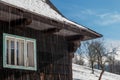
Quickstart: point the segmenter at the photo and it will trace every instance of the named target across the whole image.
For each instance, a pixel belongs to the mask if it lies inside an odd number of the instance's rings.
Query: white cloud
[[[106,13],[98,15],[99,18],[96,22],[101,25],[105,26],[113,24],[117,24],[120,23],[120,13],[119,13],[113,12],[115,13]]]
[[[75,19],[80,19],[86,21],[87,20],[91,22],[93,22],[93,24],[96,24],[102,26],[108,26],[118,24],[120,24],[120,13],[116,11],[109,11],[105,9],[101,10],[86,9],[79,9],[73,12],[68,13],[67,16],[68,16]]]
[[[83,14],[90,15],[96,15],[96,12],[90,9],[86,9],[80,12]]]
[[[87,18],[86,19],[94,20],[93,21],[94,23],[104,26],[108,26],[114,24],[120,24],[120,13],[119,13],[115,11],[111,12],[113,11],[109,12],[106,10],[105,11],[103,10],[100,11],[96,10],[89,9],[85,9],[81,11],[78,13],[84,15],[82,16]],[[87,16],[88,17],[86,17],[86,16]],[[90,19],[90,18],[91,18],[92,19]]]
[[[110,50],[113,48],[120,48],[120,40],[116,40],[109,39],[105,40],[105,46]]]

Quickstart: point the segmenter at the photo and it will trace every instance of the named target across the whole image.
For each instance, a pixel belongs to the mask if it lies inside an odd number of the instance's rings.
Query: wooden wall
[[[37,30],[32,29],[25,26],[26,25],[16,26],[9,26],[11,25],[5,22],[1,21],[0,22],[0,80],[72,80],[72,58],[71,54],[68,51],[68,44],[64,37],[60,36],[58,36],[50,34],[45,34]],[[37,71],[31,71],[10,69],[6,69],[2,67],[2,62],[3,60],[2,55],[3,55],[2,48],[3,48],[2,35],[3,33],[7,33],[22,36],[36,39],[37,43]]]

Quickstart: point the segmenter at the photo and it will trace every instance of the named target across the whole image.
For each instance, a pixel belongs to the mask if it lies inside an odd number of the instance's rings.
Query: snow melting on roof
[[[64,22],[72,24],[81,28],[85,28],[84,27],[73,22],[65,18],[56,11],[49,6],[46,2],[46,0],[0,0],[9,4],[11,4],[18,7],[23,8],[25,9],[36,13],[50,18]]]

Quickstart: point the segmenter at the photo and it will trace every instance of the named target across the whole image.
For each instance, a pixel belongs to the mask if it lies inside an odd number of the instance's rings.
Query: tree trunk
[[[99,63],[100,60],[98,56],[98,63],[97,61],[98,65],[98,69],[100,69],[100,61]]]
[[[101,74],[100,72],[99,80],[101,80],[102,76],[104,72],[104,70],[103,68]]]
[[[91,62],[92,72],[93,75],[94,73],[94,64],[95,63]]]
[[[114,65],[110,64],[110,72],[113,72],[113,66]]]

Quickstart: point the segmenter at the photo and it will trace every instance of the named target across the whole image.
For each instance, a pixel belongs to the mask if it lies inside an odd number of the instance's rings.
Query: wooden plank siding
[[[37,30],[32,29],[27,27],[28,26],[23,25],[19,26],[11,26],[7,23],[2,21],[0,21],[0,80],[72,80],[72,58],[70,52],[68,52],[68,43],[64,37],[60,36],[58,36],[50,34],[45,34]],[[37,43],[37,62],[37,71],[24,70],[10,69],[3,68],[3,49],[3,33],[6,33],[21,36],[36,39]]]

